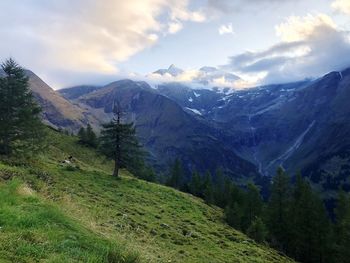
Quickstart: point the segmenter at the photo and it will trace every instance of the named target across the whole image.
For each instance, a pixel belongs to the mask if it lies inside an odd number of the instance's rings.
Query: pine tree
[[[168,185],[176,189],[180,189],[182,187],[183,183],[183,172],[182,165],[181,161],[177,158],[171,168],[170,175],[167,185]]]
[[[132,168],[134,163],[143,158],[143,153],[140,145],[136,136],[136,131],[133,123],[122,123],[121,116],[122,118],[122,111],[120,105],[116,105],[113,110],[115,115],[112,121],[108,123],[102,125],[101,137],[100,138],[101,143],[100,148],[103,153],[109,158],[113,158],[114,162],[114,169],[113,176],[118,177],[120,168]]]
[[[306,262],[327,262],[326,259],[328,254],[329,248],[328,240],[330,231],[329,227],[329,223],[323,203],[319,198],[312,190],[310,184],[303,179],[300,174],[298,174],[296,180],[289,217],[291,224],[290,228],[291,232],[291,238],[290,247],[288,253],[299,261]]]
[[[260,217],[256,217],[252,222],[247,231],[248,236],[260,243],[264,242],[266,240],[267,234],[267,229],[263,221]]]
[[[237,229],[242,229],[242,225],[244,210],[244,205],[246,201],[245,198],[246,195],[240,188],[227,178],[226,177],[225,184],[225,191],[227,191],[228,195],[227,199],[227,204],[224,211],[226,220],[229,225]]]
[[[348,262],[350,257],[350,199],[348,194],[341,190],[338,195],[337,205],[335,209],[336,222],[335,223],[335,242],[336,262],[343,263]]]
[[[289,220],[288,216],[290,205],[290,191],[289,178],[280,166],[277,171],[277,175],[273,179],[270,198],[268,203],[267,212],[267,223],[269,231],[271,235],[272,244],[276,246],[284,251],[287,249],[289,241]]]
[[[97,137],[92,128],[90,124],[88,124],[86,130],[86,143],[87,145],[95,148],[96,146],[97,148]]]
[[[217,169],[215,176],[215,179],[213,185],[213,197],[215,205],[224,208],[227,206],[228,202],[228,192],[225,192],[225,178],[221,169]]]
[[[201,178],[197,171],[194,171],[192,174],[191,179],[189,183],[189,189],[190,193],[196,196],[201,197],[201,190],[202,192],[201,185]]]
[[[79,143],[84,144],[85,144],[87,140],[87,136],[86,131],[84,127],[81,127],[78,132],[78,135]]]
[[[43,125],[40,119],[41,108],[35,103],[34,98],[29,88],[28,78],[25,74],[24,69],[19,66],[13,59],[9,59],[2,64],[1,66],[4,76],[0,78],[0,122],[1,126],[0,133],[0,154],[9,155],[13,153],[27,153],[36,151],[41,148],[43,139],[45,134]]]
[[[209,171],[207,171],[204,177],[203,184],[203,195],[204,199],[207,204],[213,204],[214,200],[213,189],[212,177]]]
[[[247,192],[245,198],[244,211],[243,222],[242,227],[244,231],[246,231],[256,217],[261,217],[262,214],[263,204],[260,194],[260,192],[256,185],[252,184],[254,183],[249,183],[247,187]]]
[[[241,228],[241,224],[243,213],[242,209],[239,203],[237,202],[232,202],[228,205],[227,205],[224,211],[225,215],[226,222],[232,227],[238,230],[242,229]]]

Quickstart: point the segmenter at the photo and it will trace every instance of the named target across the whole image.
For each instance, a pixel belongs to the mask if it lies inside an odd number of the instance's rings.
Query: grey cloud
[[[350,49],[349,32],[338,30],[326,25],[322,25],[314,28],[313,32],[302,41],[294,42],[282,42],[265,50],[257,52],[247,52],[229,58],[229,64],[224,66],[234,71],[247,74],[252,73],[267,72],[267,77],[262,81],[265,83],[272,83],[293,81],[313,77],[317,77],[332,71],[338,71],[350,66]],[[298,54],[292,55],[295,50],[302,47],[309,49],[305,54]]]
[[[249,8],[247,9],[256,8],[260,8],[262,4],[263,5],[279,4],[280,5],[285,3],[298,1],[300,0],[208,0],[207,3],[208,8],[208,12],[212,12],[213,13],[217,12],[226,13],[231,13],[240,11]]]

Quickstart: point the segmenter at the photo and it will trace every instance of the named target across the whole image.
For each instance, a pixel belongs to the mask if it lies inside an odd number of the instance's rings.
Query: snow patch
[[[285,161],[299,148],[303,141],[306,135],[311,129],[314,125],[316,121],[314,120],[307,128],[296,140],[292,146],[284,153],[277,158],[270,162],[266,169],[268,168],[273,164],[279,161],[281,166],[282,166]]]
[[[202,114],[199,110],[191,108],[185,107],[185,109],[189,110],[198,115],[202,115]]]
[[[194,93],[195,97],[197,97],[197,98],[201,96],[202,95],[195,92]]]
[[[188,100],[189,102],[193,102],[193,98],[191,96]]]

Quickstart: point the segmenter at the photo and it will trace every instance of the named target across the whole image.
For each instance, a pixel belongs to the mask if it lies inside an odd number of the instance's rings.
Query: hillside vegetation
[[[190,195],[182,193],[170,188],[136,179],[126,171],[121,171],[121,179],[118,180],[110,176],[113,165],[100,157],[95,151],[79,145],[76,138],[49,130],[50,146],[34,161],[27,161],[25,165],[16,165],[8,161],[0,164],[0,262],[7,262],[293,262],[272,249],[256,243],[244,235],[225,224],[222,209],[207,206],[203,201]],[[74,156],[72,164],[61,163],[69,156]]]

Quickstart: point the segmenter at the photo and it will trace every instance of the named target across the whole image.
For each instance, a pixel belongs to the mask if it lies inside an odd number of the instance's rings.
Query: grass
[[[137,255],[129,254],[123,254],[124,250],[112,241],[97,235],[93,233],[67,216],[54,205],[44,201],[37,197],[29,187],[18,179],[14,179],[5,184],[2,184],[0,188],[0,197],[1,201],[0,206],[0,258],[1,262],[65,262],[137,262]]]
[[[10,262],[191,262],[293,262],[269,247],[256,243],[241,233],[224,224],[222,209],[207,206],[202,200],[166,187],[136,179],[126,171],[122,171],[120,180],[110,177],[112,164],[103,160],[96,152],[78,145],[75,138],[49,131],[52,146],[48,148],[46,153],[26,166],[14,167],[4,164],[0,165],[0,177],[4,178],[0,188],[0,259]],[[75,160],[73,169],[59,163],[71,154]]]

